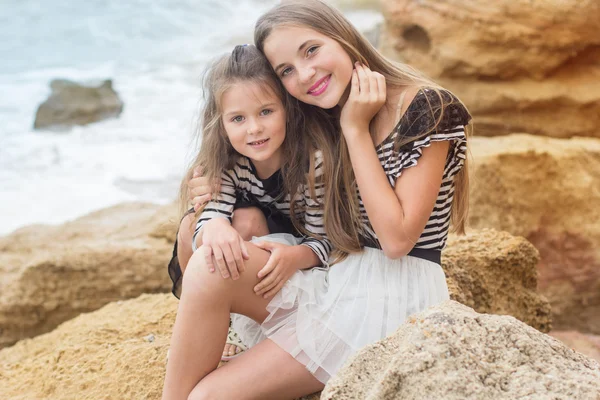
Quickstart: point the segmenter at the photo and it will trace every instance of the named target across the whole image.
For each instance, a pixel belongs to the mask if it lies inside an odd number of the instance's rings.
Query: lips
[[[317,96],[321,94],[327,89],[331,76],[332,75],[327,75],[319,80],[312,86],[309,89],[307,93],[308,94],[315,96]]]
[[[248,143],[248,145],[253,146],[259,146],[265,143],[270,139],[268,138],[263,139],[254,141]]]

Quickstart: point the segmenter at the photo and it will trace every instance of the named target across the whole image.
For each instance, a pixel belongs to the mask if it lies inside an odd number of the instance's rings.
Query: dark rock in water
[[[34,129],[65,129],[75,125],[84,125],[105,119],[118,117],[123,109],[123,103],[112,87],[112,80],[105,80],[98,86],[88,86],[66,80],[53,80],[50,85],[52,92],[49,98],[38,107],[34,124]]]

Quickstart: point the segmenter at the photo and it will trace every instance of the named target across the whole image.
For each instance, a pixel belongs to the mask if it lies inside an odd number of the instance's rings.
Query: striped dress
[[[424,148],[436,141],[448,141],[450,146],[435,207],[415,248],[407,255],[398,259],[390,259],[383,252],[361,200],[360,202],[364,232],[364,249],[327,268],[297,271],[267,306],[268,316],[260,326],[251,320],[240,318],[233,326],[247,346],[251,346],[266,338],[270,339],[304,365],[318,380],[325,383],[335,374],[348,358],[358,350],[391,334],[411,315],[449,298],[445,276],[438,259],[434,260],[427,255],[438,254],[445,244],[448,232],[454,188],[454,178],[463,166],[466,155],[465,127],[470,119],[468,112],[449,92],[443,92],[445,106],[442,113],[439,96],[432,90],[422,90],[415,97],[393,131],[376,149],[379,159],[392,188],[405,169],[417,167]],[[402,146],[398,145],[404,137],[419,138]],[[436,129],[424,136],[434,125],[439,120]]]

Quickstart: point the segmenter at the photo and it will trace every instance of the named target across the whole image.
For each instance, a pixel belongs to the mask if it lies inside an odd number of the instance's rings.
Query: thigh
[[[271,340],[266,339],[208,375],[197,385],[188,399],[204,399],[209,398],[228,399],[293,399],[322,390],[324,385],[313,376],[305,367]]]

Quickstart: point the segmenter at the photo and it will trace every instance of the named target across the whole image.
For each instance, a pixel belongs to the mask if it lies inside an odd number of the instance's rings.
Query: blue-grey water
[[[33,223],[60,223],[91,211],[125,201],[144,201],[164,203],[174,200],[181,175],[190,156],[191,135],[201,106],[199,80],[208,61],[238,44],[251,42],[253,25],[258,16],[275,4],[274,0],[0,0],[0,151],[0,234],[5,234],[21,226]],[[56,78],[88,82],[109,78],[126,106],[120,117],[63,132],[32,131],[36,108],[50,94],[49,81]],[[382,19],[378,13],[371,11],[357,11],[346,14],[360,28],[365,29]]]

